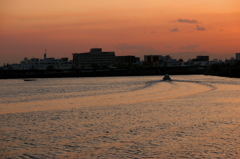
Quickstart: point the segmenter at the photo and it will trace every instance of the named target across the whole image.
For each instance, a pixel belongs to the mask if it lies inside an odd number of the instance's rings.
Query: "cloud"
[[[196,30],[203,31],[207,30],[203,27],[201,27],[197,25],[196,28]]]
[[[142,49],[145,47],[138,45],[131,45],[124,43],[120,44],[119,43],[116,47],[115,45],[115,49],[119,50],[123,50],[136,49]]]
[[[184,46],[180,46],[181,49],[184,49],[191,50],[196,48],[200,46],[197,44],[194,45],[190,45]]]
[[[185,19],[178,19],[177,21],[181,23],[191,23],[189,24],[200,23],[196,20],[193,20]]]
[[[178,32],[179,31],[178,28],[174,28],[174,29],[169,30],[172,32]]]
[[[150,31],[146,32],[148,31],[143,31],[143,34],[147,33],[150,34],[148,33],[154,34],[157,32],[155,31]]]
[[[170,46],[164,46],[167,48],[173,48]]]

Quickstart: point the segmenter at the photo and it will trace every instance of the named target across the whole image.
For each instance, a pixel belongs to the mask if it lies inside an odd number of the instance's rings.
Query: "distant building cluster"
[[[91,48],[90,52],[78,53],[72,53],[73,59],[68,61],[68,58],[64,58],[56,59],[52,57],[47,59],[47,54],[45,49],[44,59],[34,58],[29,59],[26,57],[18,64],[4,64],[4,66],[0,68],[4,70],[49,70],[62,69],[60,70],[69,69],[83,69],[102,68],[106,68],[131,67],[136,66],[141,67],[147,67],[151,66],[160,67],[173,67],[196,66],[205,66],[217,63],[222,63],[224,62],[215,58],[213,61],[209,61],[209,56],[205,56],[199,55],[194,59],[190,59],[185,62],[181,59],[174,59],[168,55],[164,56],[160,55],[144,55],[144,60],[140,62],[140,58],[131,55],[127,56],[115,56],[115,52],[103,52],[101,48]],[[236,53],[236,58],[226,59],[224,63],[232,63],[237,60],[240,60],[240,53]]]
[[[20,64],[5,65],[4,67],[9,68],[7,69],[20,70],[39,70],[56,69],[68,69],[72,68],[73,63],[72,61],[68,61],[68,58],[54,59],[56,58],[50,57],[52,58],[47,58],[47,55],[45,51],[44,57],[43,59],[35,58],[28,59],[26,56],[23,61],[20,62]]]

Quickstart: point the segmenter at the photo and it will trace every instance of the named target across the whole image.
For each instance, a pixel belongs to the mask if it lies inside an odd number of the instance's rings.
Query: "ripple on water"
[[[106,89],[101,93],[95,96],[79,97],[48,100],[37,102],[27,102],[22,105],[19,103],[12,103],[8,105],[1,105],[1,109],[11,108],[8,113],[4,113],[0,114],[1,121],[1,134],[0,139],[1,145],[0,158],[238,158],[239,154],[239,101],[230,102],[230,99],[237,99],[236,93],[239,91],[239,86],[229,87],[225,89],[219,81],[214,82],[207,80],[203,77],[203,82],[191,82],[183,81],[186,76],[175,76],[176,81],[169,83],[156,81],[155,77],[144,77],[136,82],[137,86],[131,87],[131,83],[137,79],[125,78],[122,81],[118,79],[118,87],[110,94],[111,90]],[[105,87],[104,82],[100,78],[100,84],[95,84],[98,88]],[[127,91],[123,91],[121,87],[125,83],[129,83]],[[195,76],[189,81],[201,81],[199,76]],[[113,88],[114,82],[110,80],[111,86],[108,88]],[[224,85],[229,86],[231,82],[226,81]],[[66,91],[59,91],[65,94]],[[228,102],[223,102],[225,98]],[[150,81],[150,84],[144,85]]]

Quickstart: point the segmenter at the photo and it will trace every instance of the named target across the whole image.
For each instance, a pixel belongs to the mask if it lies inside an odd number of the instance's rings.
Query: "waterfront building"
[[[20,64],[14,63],[15,64],[11,64],[10,67],[7,68],[10,70],[20,70],[21,68]]]
[[[172,58],[168,55],[164,56],[160,55],[144,55],[144,62],[147,63],[156,63],[160,61],[167,61],[171,59]]]
[[[140,61],[140,58],[138,57],[133,56],[129,55],[127,56],[116,56],[116,63],[120,64],[121,63],[129,64],[130,63],[135,63]]]
[[[89,68],[93,65],[98,65],[99,67],[110,66],[114,64],[115,64],[115,52],[102,52],[102,48],[93,48],[89,50],[91,51],[90,52],[82,53],[73,53],[73,65],[77,68]]]
[[[197,66],[195,65],[203,66],[207,66],[209,62],[209,56],[197,56],[196,59],[193,59],[189,60],[190,65],[194,65]]]
[[[236,60],[240,60],[240,53],[236,53]]]
[[[180,65],[180,62],[175,59],[171,59],[167,61],[166,62],[166,66],[169,67],[174,67],[175,66],[176,67]]]
[[[209,61],[209,56],[197,56],[195,60],[198,61]]]
[[[229,59],[225,59],[225,63],[233,64],[235,61],[236,60],[232,57]]]
[[[68,58],[54,59],[56,58],[50,57],[52,58],[47,58],[46,53],[44,55],[44,59],[34,58],[28,60],[28,58],[24,58],[24,59],[20,64],[21,67],[19,68],[22,70],[38,70],[55,69],[71,69],[73,64],[73,62],[72,61],[68,61]]]
[[[213,59],[211,62],[210,60],[206,66],[214,64],[219,64],[223,63],[223,61],[218,59]]]

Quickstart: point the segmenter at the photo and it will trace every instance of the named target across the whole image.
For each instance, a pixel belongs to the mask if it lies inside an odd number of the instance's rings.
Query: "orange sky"
[[[56,57],[54,58],[68,57],[72,60],[72,53],[77,52],[86,52],[93,47],[101,47],[105,51],[115,51],[116,55],[134,55],[138,56],[137,52],[143,50],[148,54],[165,54],[181,52],[199,52],[204,51],[216,54],[224,54],[240,52],[240,0],[234,0],[147,0],[123,0],[119,1],[111,0],[90,0],[86,1],[74,0],[67,1],[65,0],[0,0],[0,67],[4,63],[19,63],[24,57],[33,58],[31,57],[43,58],[44,49],[48,50],[48,57]]]

